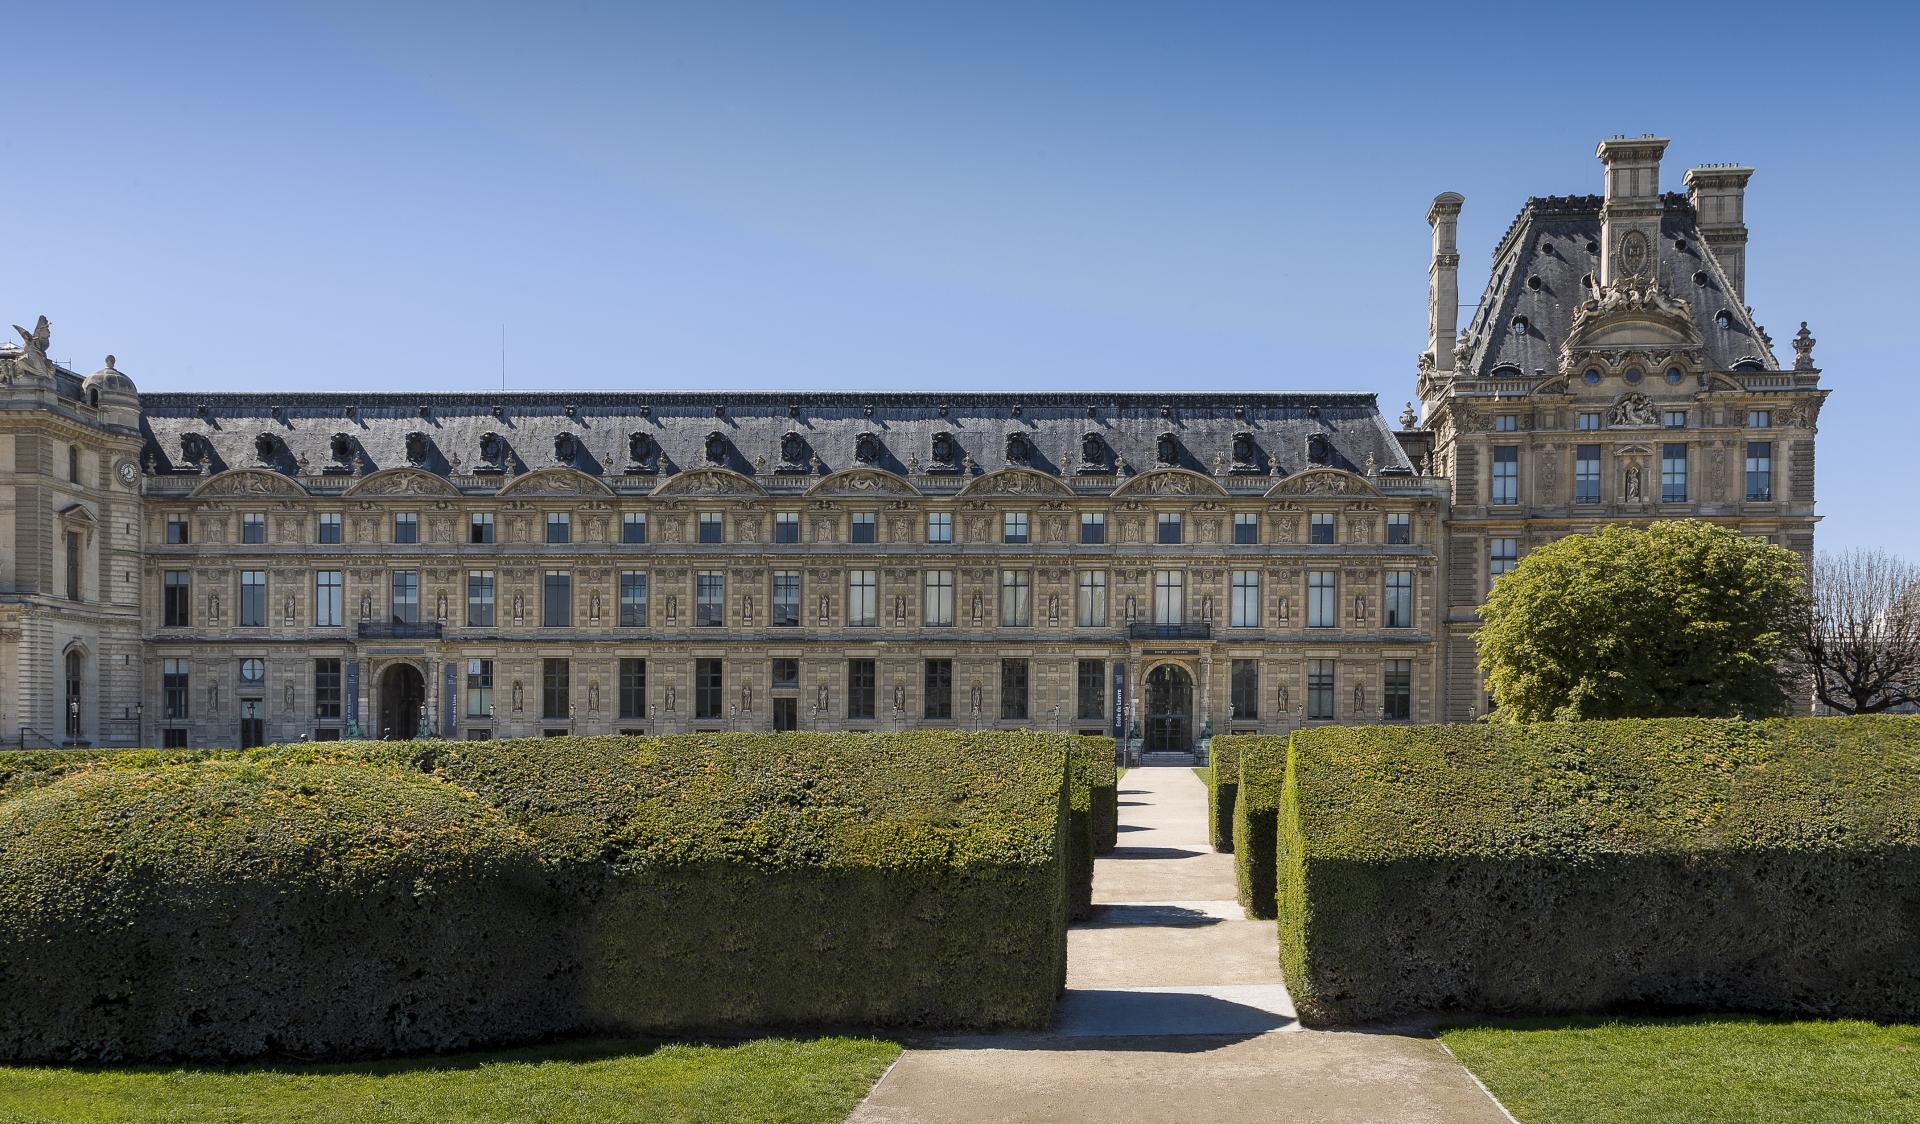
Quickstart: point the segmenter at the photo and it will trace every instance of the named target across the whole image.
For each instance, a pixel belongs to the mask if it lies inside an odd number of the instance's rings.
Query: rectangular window
[[[1409,628],[1413,626],[1413,575],[1411,571],[1388,571],[1385,577],[1383,608],[1383,623],[1386,628]]]
[[[874,627],[877,623],[877,570],[851,570],[848,575],[847,623],[849,627]]]
[[[1255,628],[1261,625],[1261,600],[1260,573],[1255,570],[1234,570],[1231,577],[1230,627]]]
[[[163,625],[167,627],[189,627],[191,620],[191,591],[190,572],[186,570],[168,570],[163,573],[163,600],[164,608]]]
[[[571,542],[571,520],[569,512],[548,512],[546,518],[546,527],[545,542],[549,544],[566,544]]]
[[[1311,720],[1330,720],[1334,718],[1335,680],[1335,661],[1328,659],[1314,659],[1308,661],[1308,694],[1306,719]]]
[[[1097,545],[1106,543],[1107,537],[1106,515],[1104,513],[1086,512],[1080,515],[1080,543],[1084,545]]]
[[[799,512],[789,511],[775,512],[774,523],[774,543],[779,544],[796,544],[800,542],[801,521]]]
[[[721,658],[699,658],[694,661],[695,697],[695,711],[694,716],[696,720],[716,720],[722,718],[724,705],[724,667]]]
[[[1665,411],[1663,415],[1663,423],[1665,428],[1674,429],[1682,429],[1687,428],[1688,420],[1688,415],[1685,410]]]
[[[171,749],[176,748],[183,749],[189,747],[189,733],[186,729],[174,728],[162,730],[162,747]],[[322,736],[328,731],[316,731],[316,740],[336,740],[338,731],[331,731],[336,737],[329,739]]]
[[[1772,497],[1772,442],[1755,441],[1747,443],[1746,458],[1746,500],[1757,502],[1770,501]]]
[[[163,717],[168,720],[184,720],[189,717],[190,682],[189,661],[182,659],[165,659],[163,665]]]
[[[950,570],[934,570],[924,573],[924,625],[931,627],[951,626],[954,622],[954,572]]]
[[[169,515],[166,520],[166,535],[165,540],[168,545],[184,545],[189,544],[191,540],[188,519],[183,515]]]
[[[571,626],[571,572],[559,570],[549,570],[544,572],[543,587],[542,625],[549,628],[563,628]]]
[[[1156,524],[1156,543],[1163,545],[1175,545],[1183,542],[1183,517],[1178,513],[1158,513]]]
[[[1411,543],[1411,524],[1410,515],[1403,513],[1393,513],[1386,516],[1386,541],[1388,545],[1406,545]]]
[[[944,544],[953,543],[953,525],[951,513],[935,512],[927,515],[927,543]]]
[[[343,572],[336,570],[323,570],[315,572],[314,599],[314,626],[319,627],[340,627],[343,623],[344,601]]]
[[[724,514],[720,512],[700,512],[698,518],[698,542],[704,544],[716,544],[724,542]]]
[[[471,658],[466,661],[465,685],[466,693],[466,713],[467,717],[492,718],[493,705],[493,688],[494,668],[492,659]]]
[[[1184,623],[1184,571],[1174,570],[1159,570],[1154,572],[1153,624],[1158,625],[1179,625]]]
[[[469,543],[482,545],[495,543],[495,532],[494,517],[491,512],[471,513],[469,520]]]
[[[647,662],[641,658],[621,658],[619,662],[619,717],[623,719],[643,719],[647,717],[646,691]]]
[[[851,516],[851,542],[855,544],[871,544],[877,542],[877,515],[873,512],[854,512]]]
[[[1411,715],[1412,659],[1389,659],[1384,661],[1382,692],[1383,721],[1407,721]]]
[[[393,623],[410,624],[419,623],[419,589],[418,572],[411,570],[397,570],[390,573],[390,619]]]
[[[267,530],[266,515],[262,513],[245,513],[242,517],[242,544],[264,544],[267,540]]]
[[[1596,504],[1601,502],[1601,446],[1594,444],[1582,444],[1576,446],[1574,503],[1579,504]]]
[[[1518,540],[1514,538],[1494,538],[1489,540],[1489,578],[1494,579],[1516,568],[1518,559]]]
[[[1579,412],[1577,416],[1577,430],[1582,431],[1599,431],[1602,427],[1602,414],[1598,412]]]
[[[1310,544],[1319,545],[1329,545],[1336,543],[1336,525],[1335,516],[1330,513],[1312,513],[1310,517]]]
[[[1252,721],[1258,719],[1259,681],[1259,662],[1254,659],[1233,659],[1231,665],[1231,678],[1230,721]]]
[[[467,624],[471,627],[491,627],[495,622],[495,576],[492,570],[469,571],[467,578]]]
[[[1685,502],[1687,498],[1687,473],[1688,465],[1687,446],[1683,443],[1663,443],[1662,448],[1661,474],[1662,502],[1669,503]]]
[[[1099,720],[1105,717],[1106,665],[1103,659],[1082,659],[1077,662],[1075,715],[1077,720]]]
[[[635,512],[625,512],[622,517],[621,543],[628,545],[642,545],[648,543],[647,514]]]
[[[619,626],[625,628],[645,627],[648,621],[649,582],[648,573],[641,571],[621,571],[619,579]]]
[[[570,661],[564,658],[545,658],[542,662],[542,718],[550,720],[570,718]]]
[[[774,627],[796,627],[800,625],[802,589],[802,576],[799,570],[773,571],[772,577],[770,625]]]
[[[1254,545],[1259,543],[1259,515],[1255,513],[1236,513],[1234,517],[1233,542],[1237,545]]]
[[[1026,512],[1008,512],[1003,514],[1003,542],[1009,544],[1025,544],[1029,542],[1029,518]]]
[[[392,541],[396,544],[414,544],[418,542],[418,516],[414,513],[396,513],[393,518]]]
[[[265,571],[243,571],[241,575],[241,596],[238,623],[240,627],[264,627],[267,623],[267,576]]]
[[[1001,660],[1000,715],[1001,720],[1026,720],[1029,716],[1029,660],[1022,658],[1006,658]]]
[[[1517,446],[1496,446],[1493,450],[1492,503],[1501,505],[1518,504],[1518,468],[1519,450]]]
[[[1081,627],[1106,627],[1108,616],[1107,575],[1103,570],[1080,572],[1077,581],[1076,608],[1076,624]]]
[[[339,719],[342,715],[342,661],[338,658],[321,658],[314,660],[314,716],[319,719]]]
[[[1517,415],[1511,414],[1501,414],[1495,416],[1494,431],[1499,432],[1514,432],[1518,430]]]
[[[771,661],[771,680],[773,689],[797,689],[799,685],[799,660],[794,658],[776,658]]]
[[[321,513],[318,518],[317,533],[317,543],[325,545],[341,544],[343,540],[343,516],[339,513]]]
[[[924,661],[923,682],[923,718],[930,720],[950,720],[953,716],[952,699],[953,668],[951,659],[928,659]]]
[[[876,715],[876,662],[871,659],[849,659],[847,666],[847,720],[872,720]]]
[[[1768,409],[1757,409],[1748,411],[1747,420],[1747,426],[1751,428],[1772,428],[1772,411]]]
[[[696,575],[696,627],[723,627],[725,623],[724,601],[725,591],[725,576],[723,571],[699,571]]]
[[[1021,627],[1031,625],[1031,577],[1029,572],[1021,570],[1002,570],[1001,578],[1000,625]]]
[[[1336,583],[1336,574],[1330,571],[1314,571],[1308,573],[1308,587],[1307,626],[1317,628],[1330,628],[1337,626]]]

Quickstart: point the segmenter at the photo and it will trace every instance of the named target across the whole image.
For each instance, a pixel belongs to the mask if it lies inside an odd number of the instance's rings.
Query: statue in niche
[[[514,712],[518,713],[522,710],[523,700],[523,689],[520,680],[513,680],[511,687],[511,704]]]
[[[870,432],[863,432],[856,437],[855,460],[859,463],[865,465],[873,465],[879,462],[881,454],[881,444],[877,436]]]
[[[1156,443],[1156,456],[1158,464],[1162,466],[1172,466],[1178,464],[1179,454],[1179,448],[1177,438],[1170,432],[1160,434]]]
[[[361,603],[360,619],[363,621],[370,621],[372,614],[372,602],[370,593],[363,592]]]
[[[704,447],[705,459],[710,465],[724,465],[728,458],[728,443],[724,434],[718,431],[713,431],[707,436]]]
[[[1625,471],[1623,497],[1627,502],[1639,502],[1642,498],[1642,485],[1641,470],[1638,464],[1630,464]]]
[[[295,614],[295,602],[294,597],[290,592],[283,597],[283,616],[286,621],[291,622]]]
[[[598,711],[599,693],[599,682],[596,680],[591,682],[590,681],[588,693],[589,713],[594,713]]]
[[[447,618],[448,610],[448,598],[446,593],[443,589],[438,595],[437,602],[437,619],[444,622]]]
[[[512,605],[513,609],[513,615],[517,621],[523,618],[524,614],[524,595],[517,592],[514,596]]]

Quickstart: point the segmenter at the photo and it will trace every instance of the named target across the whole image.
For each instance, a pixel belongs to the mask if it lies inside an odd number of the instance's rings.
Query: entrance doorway
[[[406,740],[419,736],[425,697],[424,679],[419,670],[410,664],[400,663],[391,666],[383,673],[380,682],[380,735],[381,739]]]
[[[265,745],[263,709],[263,702],[258,699],[245,699],[240,702],[240,748],[247,749]]]
[[[1150,671],[1147,679],[1146,708],[1145,750],[1151,752],[1190,752],[1192,747],[1192,680],[1186,670],[1178,665],[1164,664]]]
[[[797,697],[775,697],[772,701],[772,717],[774,731],[794,731],[798,730],[797,711]]]

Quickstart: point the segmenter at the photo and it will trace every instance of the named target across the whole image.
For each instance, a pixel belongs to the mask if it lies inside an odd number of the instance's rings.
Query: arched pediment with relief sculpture
[[[730,496],[753,497],[766,495],[766,491],[748,476],[730,469],[720,468],[698,468],[683,471],[674,475],[658,486],[651,494],[656,497],[689,496]]]
[[[434,496],[457,497],[461,494],[452,484],[436,474],[417,468],[402,467],[378,471],[363,478],[345,491],[344,495],[360,499],[385,497]]]
[[[1688,301],[1662,292],[1654,280],[1646,278],[1623,278],[1576,306],[1562,354],[1571,366],[1579,353],[1596,350],[1663,349],[1699,348],[1703,341]]]
[[[1074,495],[1073,490],[1054,478],[1036,470],[1016,467],[1008,467],[988,473],[969,482],[957,495],[965,497],[1027,496],[1068,497]]]
[[[908,482],[890,473],[874,469],[855,468],[838,471],[822,478],[806,490],[809,497],[820,497],[840,495],[857,496],[885,495],[911,497],[922,495],[920,491]]]
[[[1331,496],[1355,496],[1376,497],[1381,495],[1378,489],[1363,477],[1341,469],[1322,467],[1300,471],[1279,481],[1265,495],[1269,497],[1326,495]]]
[[[1168,467],[1149,470],[1132,477],[1114,489],[1113,495],[1135,497],[1156,496],[1187,497],[1191,496],[1226,497],[1227,491],[1211,478],[1188,469]]]
[[[571,468],[561,467],[545,467],[523,474],[501,488],[498,496],[609,496],[614,493],[605,483],[590,475]]]
[[[190,499],[217,499],[227,497],[282,496],[303,497],[309,494],[303,486],[280,473],[266,469],[236,468],[219,473],[202,484],[191,493]]]

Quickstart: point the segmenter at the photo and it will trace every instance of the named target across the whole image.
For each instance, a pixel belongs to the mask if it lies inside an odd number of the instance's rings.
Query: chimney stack
[[[1455,192],[1445,192],[1435,197],[1426,217],[1432,229],[1432,257],[1429,274],[1429,353],[1434,371],[1447,372],[1454,370],[1459,301],[1458,282],[1457,220],[1465,199]]]
[[[1744,305],[1745,254],[1749,231],[1744,223],[1744,190],[1755,169],[1736,165],[1712,165],[1688,169],[1684,178],[1701,236],[1712,250],[1728,279],[1736,305]]]
[[[1606,167],[1605,194],[1601,215],[1603,231],[1600,284],[1605,287],[1625,278],[1655,278],[1659,251],[1659,227],[1663,207],[1659,187],[1659,163],[1669,139],[1648,135],[1636,138],[1616,137],[1599,143],[1596,154]]]

